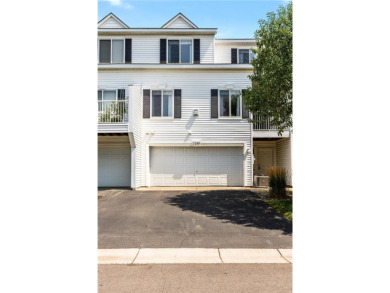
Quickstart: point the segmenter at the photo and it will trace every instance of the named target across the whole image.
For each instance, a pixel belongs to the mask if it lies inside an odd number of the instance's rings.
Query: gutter
[[[112,35],[135,34],[160,34],[165,35],[169,34],[180,35],[215,35],[217,32],[217,28],[190,29],[180,29],[174,28],[176,29],[163,28],[165,29],[157,28],[137,28],[121,29],[123,28],[113,29],[109,28],[109,29],[100,28],[98,31],[98,35]]]
[[[124,69],[152,69],[163,70],[170,69],[174,70],[181,69],[186,69],[201,70],[205,69],[224,70],[253,70],[253,66],[250,64],[185,64],[157,64],[152,64],[98,64],[98,70]]]

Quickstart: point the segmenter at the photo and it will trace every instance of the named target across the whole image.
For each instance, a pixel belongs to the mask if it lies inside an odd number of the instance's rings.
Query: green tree
[[[257,56],[251,61],[255,71],[249,77],[252,81],[252,87],[245,92],[243,99],[248,110],[255,116],[260,117],[260,124],[271,118],[271,124],[277,128],[279,136],[286,128],[292,128],[292,99],[293,95],[292,86],[292,4],[291,2],[285,6],[281,5],[276,12],[271,12],[267,13],[267,19],[259,20],[259,28],[255,33],[256,42],[257,48],[252,50]]]

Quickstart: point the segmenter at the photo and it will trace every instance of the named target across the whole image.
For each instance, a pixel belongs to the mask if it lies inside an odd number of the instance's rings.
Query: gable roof
[[[193,29],[199,28],[179,11],[179,13],[163,25],[162,28],[170,28],[168,27],[177,28],[195,28]],[[176,23],[176,27],[175,25]]]
[[[101,28],[129,28],[128,26],[115,15],[111,12],[98,22],[98,27]]]

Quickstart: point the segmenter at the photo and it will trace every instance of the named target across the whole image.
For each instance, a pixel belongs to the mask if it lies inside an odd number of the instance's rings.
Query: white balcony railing
[[[265,122],[261,123],[260,122],[260,118],[256,116],[253,119],[253,129],[254,131],[271,130],[277,130],[277,128],[276,127],[271,125],[270,123],[272,120],[272,118],[267,119]]]
[[[117,100],[113,101],[98,101],[98,123],[128,123],[128,101],[126,100]]]

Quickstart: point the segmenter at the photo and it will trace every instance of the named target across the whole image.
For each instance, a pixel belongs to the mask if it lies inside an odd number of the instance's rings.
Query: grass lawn
[[[293,216],[292,209],[292,200],[290,199],[279,199],[281,200],[275,199],[274,199],[267,200],[268,205],[269,204],[275,209],[285,218],[290,221],[292,221]]]

